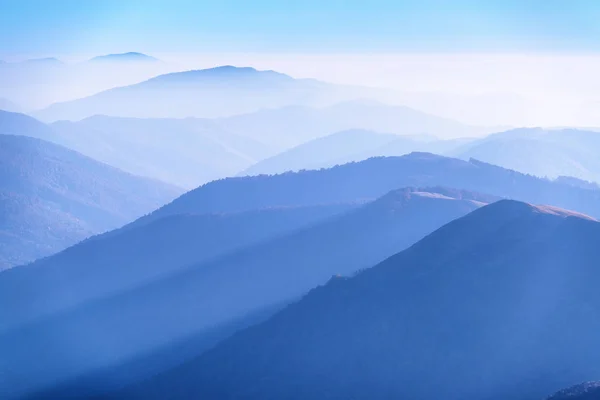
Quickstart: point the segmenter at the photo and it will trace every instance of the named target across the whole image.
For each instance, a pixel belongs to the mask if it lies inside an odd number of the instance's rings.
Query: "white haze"
[[[542,126],[600,126],[600,118],[600,56],[582,55],[442,54],[279,54],[268,55],[232,54],[213,56],[178,55],[173,58],[190,65],[244,64],[263,69],[275,69],[300,78],[315,78],[334,83],[360,85],[387,88],[395,91],[386,101],[411,106],[437,115],[456,119],[470,124],[485,125]]]
[[[523,54],[296,54],[289,53],[203,54],[148,53],[164,61],[160,63],[143,63],[90,66],[83,61],[95,55],[55,55],[62,60],[67,60],[58,79],[41,80],[35,70],[29,78],[25,69],[19,81],[3,79],[0,83],[0,96],[8,99],[29,111],[43,108],[54,102],[65,101],[87,96],[106,89],[139,82],[161,73],[214,67],[220,65],[252,66],[258,69],[275,70],[299,78],[314,78],[333,83],[383,88],[377,99],[392,104],[402,104],[424,111],[470,124],[486,126],[568,126],[587,127],[600,126],[600,56],[587,55]]]

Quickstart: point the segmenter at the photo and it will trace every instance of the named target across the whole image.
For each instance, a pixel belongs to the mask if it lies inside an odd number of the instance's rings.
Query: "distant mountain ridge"
[[[375,148],[393,141],[401,136],[390,134],[384,134],[363,130],[356,129],[338,132],[307,142],[259,162],[244,171],[239,175],[273,174],[306,169],[315,169],[332,167],[336,161],[349,157],[370,147]]]
[[[439,153],[444,153],[461,146],[464,140],[439,140],[423,135],[405,135],[387,134],[359,129],[354,129],[334,133],[302,144],[276,155],[260,161],[238,175],[274,174],[309,169],[329,168],[334,166],[356,161],[362,161],[375,156],[400,156],[417,151],[429,151]]]
[[[388,106],[374,102],[347,102],[323,109],[292,107],[218,119],[130,118],[97,115],[76,122],[60,121],[47,125],[23,115],[0,113],[0,132],[26,135],[49,140],[131,173],[157,179],[190,189],[215,179],[237,175],[250,168],[246,173],[279,172],[289,169],[286,160],[290,160],[290,167],[328,167],[378,155],[393,156],[416,150],[443,152],[462,146],[464,140],[437,140],[430,135],[415,133],[430,130],[440,133],[456,131],[469,128],[453,121],[445,120],[406,108]],[[404,132],[403,136],[365,131],[369,127],[385,128],[389,131]],[[327,136],[329,130],[344,127],[366,127],[344,131]],[[299,143],[305,143],[278,155],[274,155]],[[280,163],[271,168],[264,163]],[[304,160],[315,159],[314,164]]]
[[[111,54],[93,57],[87,62],[157,62],[160,61],[156,58],[142,53],[134,52],[126,52],[128,53]]]
[[[111,89],[86,98],[63,103],[58,103],[34,114],[43,120],[76,120],[99,114],[114,116],[147,118],[152,117],[174,118],[197,117],[220,117],[256,111],[262,108],[270,108],[293,104],[330,104],[345,98],[333,87],[321,82],[310,80],[296,80],[286,75],[270,71],[260,71],[248,67],[240,68],[228,66],[207,69],[170,73],[158,76],[137,84]]]
[[[77,150],[99,160],[138,175],[150,177],[191,189],[212,180],[234,175],[270,154],[271,150],[268,146],[252,138],[225,130],[211,120],[193,119],[144,119],[95,116],[76,122],[60,121],[49,125],[56,133],[57,141],[64,145]]]
[[[48,125],[24,114],[0,111],[0,134],[9,134],[27,136],[43,139],[66,147],[135,175],[156,179],[186,188],[194,188],[206,182],[235,174],[271,153],[269,147],[251,138],[224,130],[212,121],[199,119],[143,119],[96,116],[77,122],[61,121]]]
[[[226,65],[206,69],[185,71],[181,72],[174,72],[158,76],[141,83],[145,85],[158,85],[175,83],[192,84],[202,84],[206,81],[212,84],[214,78],[226,79],[228,83],[245,84],[253,85],[274,84],[281,82],[290,82],[295,81],[312,82],[318,84],[325,84],[318,81],[309,79],[295,79],[288,75],[270,70],[260,70],[250,67],[237,67],[230,65]]]
[[[0,134],[27,136],[39,139],[53,142],[57,140],[57,134],[47,125],[25,114],[14,112],[10,112],[7,110],[0,110]]]
[[[236,125],[241,128],[251,129],[255,138],[259,140],[260,125],[268,129],[264,134],[271,138],[286,134],[286,129],[306,135],[311,139],[345,129],[370,129],[386,133],[417,134],[425,133],[442,137],[458,137],[471,136],[475,133],[490,132],[490,128],[473,127],[448,119],[400,106],[388,106],[369,99],[377,97],[379,91],[368,88],[332,84],[312,79],[297,79],[285,74],[270,70],[264,71],[249,67],[238,67],[226,65],[207,69],[166,73],[136,84],[118,87],[76,100],[56,103],[35,113],[36,117],[44,121],[79,120],[95,115],[144,118],[225,118],[239,115],[238,120],[227,121],[226,129]],[[315,122],[319,121],[337,125],[333,130]],[[351,123],[358,120],[369,121],[369,126]],[[329,107],[322,111],[311,110],[312,107]],[[308,127],[317,128],[319,132],[312,132]],[[342,106],[336,104],[348,102]],[[242,129],[233,129],[238,133]],[[302,133],[299,128],[306,129]]]
[[[465,159],[472,158],[542,177],[555,178],[562,176],[569,176],[590,181],[600,182],[600,162],[597,155],[600,150],[600,133],[595,131],[587,131],[575,129],[557,129],[547,130],[539,128],[521,128],[491,135],[485,138],[476,140],[451,153]]]
[[[439,138],[449,138],[478,136],[496,131],[492,128],[471,126],[449,119],[443,118],[404,106],[391,105],[361,98],[354,98],[323,107],[314,107],[299,105],[291,105],[279,108],[261,110],[251,113],[216,119],[223,128],[240,133],[245,132],[258,140],[281,145],[284,149],[341,131],[358,129],[402,135],[427,135]]]
[[[354,199],[370,199],[378,197],[399,187],[431,187],[440,186],[451,187],[508,198],[513,198],[537,204],[550,204],[600,218],[600,191],[584,189],[531,176],[474,160],[467,161],[426,153],[412,153],[401,157],[380,157],[343,165],[320,171],[307,171],[269,176],[235,177],[211,182],[187,193],[147,216],[136,221],[134,225],[145,223],[154,219],[173,214],[224,211],[240,211],[277,205],[282,206],[330,203]]]
[[[101,55],[88,60],[64,61],[52,57],[11,62],[0,63],[0,96],[5,96],[21,106],[23,110],[31,111],[41,109],[57,102],[71,100],[91,95],[114,87],[121,86],[141,81],[172,70],[173,66],[149,56],[138,53],[132,52],[119,54]]]

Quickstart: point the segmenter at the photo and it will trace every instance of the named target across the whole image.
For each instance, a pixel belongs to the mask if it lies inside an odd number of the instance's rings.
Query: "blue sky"
[[[456,0],[387,1],[377,0],[349,1],[325,0],[286,1],[258,0],[251,1],[119,0],[86,1],[18,0],[0,0],[0,53],[99,53],[129,51],[159,52],[174,51],[206,52],[223,51],[264,52],[382,52],[422,51],[426,52],[453,51],[600,52],[600,0],[535,0],[505,1],[483,0],[478,1]]]

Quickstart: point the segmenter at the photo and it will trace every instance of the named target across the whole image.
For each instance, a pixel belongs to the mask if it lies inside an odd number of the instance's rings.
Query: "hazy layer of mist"
[[[146,62],[132,61],[104,62],[82,61],[83,56],[71,55],[63,56],[69,63],[48,59],[34,62],[0,64],[0,95],[27,110],[41,109],[53,103],[84,97],[110,88],[137,83],[163,73],[208,68],[221,65],[252,66],[261,69],[275,70],[299,78],[312,78],[336,84],[371,87],[380,89],[369,92],[371,97],[393,104],[401,104],[437,115],[477,125],[546,126],[600,126],[600,79],[596,73],[600,65],[600,57],[592,55],[494,54],[469,53],[459,54],[270,54],[266,53],[226,54],[186,54],[162,53],[155,55],[161,62]]]

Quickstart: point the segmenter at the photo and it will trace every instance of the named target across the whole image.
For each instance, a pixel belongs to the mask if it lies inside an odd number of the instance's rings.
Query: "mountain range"
[[[407,107],[396,106],[360,98],[341,102],[329,106],[317,108],[299,105],[292,105],[275,109],[269,109],[215,120],[224,128],[232,131],[246,134],[258,140],[285,148],[296,146],[317,138],[341,131],[359,129],[383,133],[392,133],[405,136],[410,135],[426,135],[442,139],[453,138],[475,137],[488,133],[498,132],[495,128],[469,126],[450,119],[442,118]]]
[[[435,136],[475,135],[490,131],[483,128],[470,127],[454,121],[443,119],[404,107],[393,106],[361,100],[339,103],[329,107],[319,108],[300,106],[292,106],[255,112],[223,118],[210,119],[190,118],[181,119],[169,118],[156,118],[142,119],[95,116],[76,122],[59,121],[51,125],[55,127],[69,129],[92,130],[98,128],[103,131],[109,129],[132,135],[141,135],[147,130],[160,132],[173,141],[186,143],[186,136],[179,133],[182,128],[210,133],[212,138],[224,137],[226,144],[228,136],[240,137],[251,142],[258,142],[264,149],[258,154],[252,153],[253,145],[248,150],[240,146],[233,146],[234,150],[250,153],[253,157],[247,162],[260,161],[259,156],[265,158],[299,145],[343,130],[367,130],[407,136],[414,136],[434,142]],[[169,147],[169,141],[165,139],[165,145]],[[151,128],[155,124],[156,128]]]
[[[314,169],[327,168],[355,161],[359,161],[378,156],[400,156],[417,151],[428,151],[434,153],[446,153],[463,145],[469,139],[440,140],[424,135],[405,136],[393,134],[384,134],[366,130],[355,129],[338,132],[306,142],[276,155],[260,161],[244,171],[239,175],[275,174],[306,169]]]
[[[272,153],[267,146],[251,138],[226,131],[209,120],[195,119],[147,119],[119,118],[96,116],[77,122],[61,121],[48,125],[24,114],[0,111],[0,134],[7,134],[29,136],[53,142],[130,173],[167,182],[180,187],[193,188],[210,181],[235,174]]]
[[[212,180],[239,174],[268,174],[327,167],[377,156],[398,156],[414,151],[424,151],[452,156],[468,160],[472,158],[541,177],[555,178],[563,176],[594,182],[600,180],[600,167],[594,155],[600,144],[597,131],[560,129],[548,130],[525,128],[492,134],[483,138],[440,140],[435,136],[456,135],[460,132],[478,134],[474,128],[401,107],[390,106],[370,101],[358,100],[323,108],[293,106],[218,119],[188,118],[184,119],[130,118],[95,116],[77,122],[61,121],[51,124],[52,134],[48,128],[36,133],[36,129],[28,126],[17,133],[32,131],[29,135],[50,140],[134,174],[158,179],[190,189]]]
[[[293,107],[212,120],[195,118],[176,119],[142,118],[126,118],[102,116],[93,116],[77,122],[59,121],[48,125],[22,114],[0,112],[0,133],[31,136],[51,141],[133,174],[156,179],[182,187],[191,189],[210,181],[243,173],[270,173],[314,167],[327,167],[351,161],[357,161],[379,155],[399,155],[416,150],[442,152],[465,144],[464,140],[437,140],[429,135],[401,135],[383,134],[356,129],[327,136],[329,129],[350,126],[369,128],[375,126],[384,127],[387,114],[387,129],[405,132],[425,131],[435,118],[412,110],[365,102],[347,102],[323,109]],[[440,132],[447,132],[441,127],[448,122],[447,128],[461,130],[461,124],[439,120]],[[343,115],[353,115],[352,121]],[[290,117],[289,112],[296,115],[296,119]],[[326,137],[313,140],[321,134]]]
[[[216,118],[238,116],[222,123],[225,128],[237,132],[249,130],[248,134],[258,140],[275,145],[280,144],[287,135],[304,138],[293,145],[341,130],[362,128],[388,133],[413,134],[425,134],[454,138],[491,133],[495,129],[470,126],[402,106],[388,106],[369,99],[377,98],[376,91],[366,88],[336,85],[310,79],[297,79],[275,71],[261,71],[248,67],[222,66],[208,69],[169,73],[132,85],[110,89],[87,97],[67,102],[57,103],[33,114],[44,121],[68,120],[79,120],[98,114],[123,117],[152,118],[185,118],[189,117]]]
[[[503,200],[479,209],[444,226],[406,250],[352,277],[334,277],[264,322],[237,333],[195,359],[116,395],[131,398],[307,399],[380,399],[384,398],[522,400],[540,398],[575,381],[584,381],[600,374],[598,337],[600,300],[596,285],[600,277],[596,261],[599,257],[600,223],[587,216],[547,206],[535,206],[511,200]]]
[[[277,71],[224,65],[204,69],[208,59],[164,53],[164,60],[137,51],[84,57],[77,63],[53,56],[0,63],[0,305],[0,399],[256,399],[583,400],[600,399],[600,293],[597,289],[600,276],[600,129],[594,128],[501,126],[509,113],[512,122],[529,120],[540,105],[510,93],[455,94],[451,86],[431,84],[431,92],[401,92],[393,87],[361,87],[294,77]],[[223,54],[219,60],[242,58]]]
[[[465,159],[474,158],[497,165],[542,177],[555,178],[562,176],[570,176],[589,181],[600,182],[600,162],[596,156],[600,150],[600,132],[571,129],[557,129],[547,130],[539,128],[521,128],[490,135],[484,138],[466,144],[445,154],[457,156]]]
[[[482,138],[468,138],[449,140],[441,140],[425,135],[389,135],[363,129],[355,129],[342,131],[308,141],[261,161],[244,171],[244,174],[270,174],[307,169],[316,169],[354,161],[359,161],[376,156],[397,156],[416,151],[424,151],[461,158],[466,160],[475,159],[536,176],[542,177],[567,179],[569,177],[591,182],[600,182],[600,164],[595,156],[600,147],[600,134],[592,130],[522,128],[493,134]]]
[[[121,229],[93,239],[37,264],[40,271],[48,267],[48,276],[40,273],[40,281],[30,278],[16,279],[22,282],[39,282],[31,292],[20,289],[15,293],[7,289],[5,302],[16,304],[1,320],[7,321],[1,341],[8,347],[2,350],[13,367],[13,381],[20,382],[19,390],[59,385],[82,374],[104,373],[120,366],[134,364],[126,375],[140,380],[149,373],[133,361],[146,355],[154,360],[152,371],[156,373],[205,350],[201,345],[195,352],[183,344],[184,352],[175,351],[165,363],[150,355],[185,341],[206,343],[205,335],[212,331],[213,342],[224,337],[214,333],[239,320],[270,308],[274,311],[337,273],[346,274],[371,266],[409,245],[445,223],[499,197],[516,198],[542,204],[555,204],[598,216],[600,191],[580,188],[534,177],[479,162],[470,162],[422,153],[414,153],[403,157],[375,158],[328,169],[270,176],[231,178],[212,182],[185,194],[169,204]],[[211,230],[195,225],[194,220],[206,221],[206,217],[185,216],[218,213],[246,213],[273,207],[307,207],[368,201],[378,197],[382,198],[355,210],[348,210],[279,234],[256,243],[246,242],[237,247],[226,240],[216,251],[203,258],[203,247],[194,248],[194,240],[186,239],[188,232],[204,238]],[[492,195],[478,195],[450,189],[395,190],[404,186],[423,187],[436,185],[462,188]],[[61,295],[63,285],[80,288],[72,297]],[[33,351],[38,355],[34,370],[28,361]],[[83,264],[94,270],[78,277]],[[109,373],[116,386],[127,382]],[[235,231],[225,231],[225,236],[215,235],[215,244]],[[63,352],[76,341],[78,352]],[[14,277],[28,273],[20,267],[13,271]],[[263,220],[257,216],[251,226],[261,225]],[[7,288],[20,287],[6,280]],[[164,243],[164,255],[160,256],[160,243]],[[48,337],[52,337],[53,345],[47,346]],[[237,322],[238,329],[247,325]]]
[[[0,276],[3,297],[13,305],[1,321],[8,321],[0,335],[4,366],[0,374],[13,385],[2,387],[3,396],[14,396],[27,390],[55,385],[65,379],[76,379],[79,374],[127,362],[131,359],[194,336],[210,333],[213,329],[273,306],[291,301],[337,273],[348,274],[369,266],[408,246],[438,227],[481,206],[494,197],[444,189],[424,190],[406,189],[395,191],[357,209],[348,211],[223,255],[207,256],[198,251],[196,257],[208,259],[184,268],[173,269],[166,258],[163,264],[149,261],[151,257],[139,256],[126,245],[134,243],[136,235],[125,229],[121,251],[101,239],[72,248],[71,254],[78,252],[69,264],[61,261],[70,258],[67,252],[37,266],[38,278],[33,270],[37,265],[16,268],[11,275]],[[42,317],[38,310],[48,309],[47,301],[56,304],[55,294],[63,306]],[[93,259],[92,254],[111,250],[111,254],[92,264],[82,262]],[[115,286],[132,281],[133,275],[138,285],[115,291]],[[87,301],[90,289],[98,295],[99,287],[106,295]],[[189,351],[180,356],[179,363],[195,354]],[[29,323],[14,322],[24,316],[32,318]],[[262,222],[257,216],[246,230]],[[139,234],[152,229],[151,225],[143,225]],[[112,264],[121,254],[125,259]],[[110,239],[118,240],[118,236],[109,235]],[[149,272],[158,269],[163,274]],[[84,300],[75,306],[76,299]]]
[[[0,110],[0,134],[20,136],[26,136],[48,141],[57,142],[58,138],[57,134],[47,125],[25,114]]]
[[[150,214],[136,221],[133,225],[145,223],[164,216],[185,213],[227,212],[242,211],[273,206],[294,206],[322,204],[377,198],[392,190],[402,187],[431,187],[440,186],[458,188],[501,197],[517,199],[537,204],[551,204],[567,209],[571,209],[600,218],[600,191],[587,189],[535,177],[474,160],[467,161],[426,153],[412,153],[401,157],[379,157],[322,170],[305,171],[268,176],[236,177],[214,181],[188,192]]]
[[[232,176],[273,153],[270,147],[248,136],[230,132],[212,121],[201,119],[144,119],[95,116],[77,122],[61,121],[50,124],[59,143],[96,159],[137,175],[154,178],[190,189],[210,181],[228,176]]]
[[[182,192],[179,188],[156,181],[136,177],[57,145],[38,139],[22,136],[0,135],[0,236],[0,269],[29,262],[61,250],[91,235],[118,227],[139,217],[172,199]]]
[[[196,229],[216,219],[202,215],[218,213],[238,215],[224,220],[235,221],[253,210],[308,207],[311,213],[319,209],[326,210],[347,209],[348,204],[375,199],[399,187],[456,187],[506,198],[513,198],[543,204],[554,204],[596,216],[600,216],[598,205],[600,191],[582,188],[529,176],[476,161],[469,162],[423,153],[414,153],[401,157],[375,158],[319,171],[309,171],[268,176],[230,178],[209,183],[187,193],[168,204],[117,231],[102,236],[102,240],[77,246],[63,255],[75,254],[73,260],[98,258],[99,263],[110,264],[120,272],[126,271],[118,265],[140,264],[142,259],[148,273],[150,264],[171,263],[170,268],[200,260],[192,258],[207,250],[202,247],[194,248],[196,235],[207,236]],[[35,264],[46,265],[53,264],[66,266],[73,262],[59,255]],[[80,253],[82,248],[101,248],[98,243],[107,243],[119,251],[97,250]],[[224,246],[230,238],[215,236],[215,240],[224,242],[218,248]],[[253,223],[270,225],[267,220],[257,219]],[[165,260],[160,257],[160,251],[166,252]],[[310,222],[309,213],[301,217]],[[155,250],[142,253],[144,247]],[[226,236],[237,237],[233,231]],[[107,271],[106,267],[98,267],[98,270]],[[126,235],[127,230],[132,230],[131,236]],[[56,300],[61,296],[52,295]],[[99,258],[97,254],[106,254]],[[110,262],[104,260],[109,256]]]

